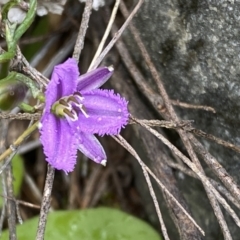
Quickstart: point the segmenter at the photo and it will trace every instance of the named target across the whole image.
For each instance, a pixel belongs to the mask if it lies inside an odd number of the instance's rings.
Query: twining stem
[[[18,138],[7,150],[0,155],[0,162],[2,161],[12,153],[15,149],[19,147],[22,142],[33,132],[38,128],[39,121],[38,121],[33,124],[33,125],[23,132],[24,133],[20,136]]]
[[[37,5],[37,0],[30,0],[29,7],[29,9],[25,18],[19,27],[18,28],[16,23],[12,24],[8,21],[7,16],[7,14],[11,7],[18,5],[20,2],[20,0],[15,0],[17,1],[11,1],[9,2],[3,7],[2,14],[3,19],[2,20],[5,24],[5,36],[8,47],[8,51],[0,55],[0,63],[6,62],[10,60],[14,57],[16,50],[17,46],[17,42],[20,38],[26,31],[29,28],[33,21],[35,16]]]
[[[46,226],[48,212],[50,207],[51,199],[51,195],[53,184],[55,172],[55,169],[48,164],[48,169],[44,187],[43,196],[40,213],[39,221],[38,226],[36,239],[39,240],[43,240]]]
[[[86,33],[88,26],[92,8],[93,0],[86,0],[86,3],[83,14],[82,19],[81,25],[79,30],[78,35],[74,49],[73,56],[74,60],[75,58],[78,63],[81,54],[81,50],[82,50],[84,45],[84,41]]]

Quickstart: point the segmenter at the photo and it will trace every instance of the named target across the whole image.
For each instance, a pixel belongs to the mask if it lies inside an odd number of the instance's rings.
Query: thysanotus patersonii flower
[[[70,58],[62,64],[55,66],[52,75],[51,80],[47,87],[45,94],[46,99],[45,108],[41,119],[40,138],[46,159],[50,165],[59,170],[63,170],[67,172],[73,171],[76,160],[77,149],[92,160],[103,165],[106,165],[106,155],[102,145],[93,134],[104,135],[114,135],[119,133],[122,127],[128,123],[129,113],[127,107],[127,101],[118,94],[114,94],[113,90],[107,90],[97,89],[101,86],[110,78],[113,73],[113,67],[101,67],[79,77],[79,72],[77,64],[74,59]]]

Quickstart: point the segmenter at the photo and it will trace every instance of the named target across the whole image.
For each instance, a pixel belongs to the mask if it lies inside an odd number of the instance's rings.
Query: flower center
[[[57,101],[52,105],[51,111],[57,116],[61,118],[65,118],[72,121],[76,121],[78,118],[78,113],[80,110],[87,119],[89,116],[86,111],[86,109],[82,103],[81,103],[84,98],[82,97],[80,93],[77,92],[72,95],[65,97],[64,97]]]

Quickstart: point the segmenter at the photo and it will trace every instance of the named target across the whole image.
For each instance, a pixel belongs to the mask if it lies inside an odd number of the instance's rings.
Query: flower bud
[[[7,111],[5,110],[10,110],[19,105],[24,99],[26,95],[28,89],[26,85],[24,83],[17,80],[12,80],[7,79],[9,80],[1,80],[0,83],[0,110]]]

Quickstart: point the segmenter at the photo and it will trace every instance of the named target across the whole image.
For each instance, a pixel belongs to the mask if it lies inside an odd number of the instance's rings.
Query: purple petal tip
[[[108,66],[110,67],[101,67],[89,72],[82,75],[78,78],[78,82],[77,91],[87,91],[97,89],[103,85],[112,75],[114,70],[113,66]]]
[[[83,104],[89,117],[87,118],[82,114],[79,115],[79,128],[84,132],[94,134],[103,135],[107,134],[108,135],[114,135],[119,134],[120,130],[127,125],[129,117],[128,107],[127,109],[128,102],[118,94],[114,94],[114,90],[104,90],[98,89],[93,91],[83,92],[82,95],[84,97]]]

